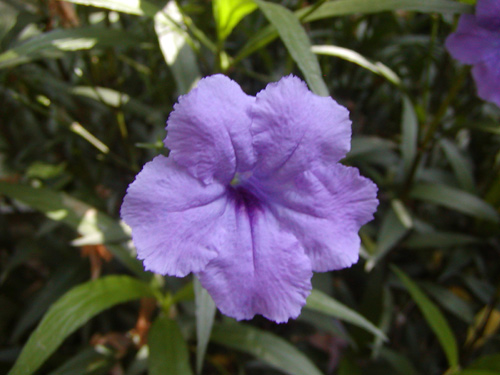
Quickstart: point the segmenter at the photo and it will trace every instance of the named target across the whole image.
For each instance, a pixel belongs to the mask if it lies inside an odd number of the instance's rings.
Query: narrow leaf
[[[148,274],[144,271],[141,263],[132,256],[131,250],[123,246],[112,242],[119,242],[129,238],[129,229],[122,223],[118,223],[107,215],[87,204],[69,196],[64,193],[44,188],[33,188],[26,185],[9,183],[0,181],[0,193],[4,194],[25,204],[43,213],[49,218],[56,221],[60,221],[70,226],[86,239],[91,239],[95,243],[105,243],[108,249],[124,264],[136,274],[143,278],[149,278]],[[78,239],[73,242],[73,244],[79,246],[84,243]]]
[[[82,284],[69,291],[52,306],[28,340],[9,375],[29,375],[36,371],[40,366],[59,346],[68,336],[100,312],[117,304],[144,297],[154,297],[154,292],[148,284],[127,276],[110,276]]]
[[[288,9],[280,5],[260,0],[254,0],[269,21],[276,29],[280,37],[291,55],[301,70],[311,90],[317,94],[323,96],[329,96],[327,87],[322,77],[321,70],[317,59],[311,50],[311,44],[307,35],[296,16]]]
[[[215,342],[221,345],[247,353],[256,357],[271,366],[287,374],[294,375],[321,375],[321,373],[306,355],[305,355],[285,340],[275,335],[244,324],[233,323],[227,324],[215,324],[211,338]]]
[[[465,158],[461,153],[457,146],[452,142],[446,139],[441,139],[440,144],[446,156],[452,167],[454,172],[457,179],[460,184],[461,188],[470,193],[474,193],[475,187],[473,173],[472,169],[473,167],[470,161]]]
[[[120,12],[137,15],[146,15],[152,17],[161,9],[152,2],[145,0],[63,0],[65,1],[73,3],[82,5],[98,7]]]
[[[464,191],[444,185],[438,184],[418,184],[410,191],[410,195],[412,198],[419,199],[440,205],[478,218],[491,221],[496,223],[500,222],[498,214],[493,207],[478,197]]]
[[[305,308],[325,314],[355,325],[365,329],[378,337],[382,338],[383,340],[387,340],[387,336],[372,323],[355,311],[337,301],[331,297],[318,290],[312,290],[307,300]]]
[[[189,356],[187,344],[176,322],[165,316],[160,316],[152,325],[148,335],[149,355],[149,361],[148,363],[150,375],[188,375],[192,373],[189,363]]]
[[[450,367],[455,368],[458,364],[458,349],[455,337],[446,319],[437,307],[423,292],[405,273],[395,266],[392,266],[392,270],[397,275],[411,295],[413,299],[416,303],[430,327],[436,335],[446,355]]]
[[[402,10],[413,11],[425,13],[467,13],[472,12],[472,7],[468,5],[459,3],[451,0],[379,0],[375,1],[371,0],[338,0],[336,1],[328,1],[324,3],[313,12],[305,17],[304,21],[308,22],[321,19],[358,13],[367,14],[387,11]],[[296,13],[300,17],[310,11],[307,6]]]
[[[414,107],[408,96],[404,95],[403,98],[403,107],[401,123],[402,134],[401,151],[405,176],[409,173],[417,152],[418,134],[418,122]]]
[[[41,34],[30,39],[8,50],[0,55],[0,69],[5,68],[12,67],[35,60],[39,58],[56,58],[62,56],[63,53],[71,51],[86,50],[97,47],[135,46],[141,42],[141,39],[129,33],[119,30],[94,27],[83,27],[75,29],[60,29]]]
[[[388,67],[380,62],[372,62],[357,52],[346,48],[330,45],[317,45],[312,47],[312,52],[318,54],[338,57],[344,60],[352,62],[378,75],[382,76],[395,85],[399,87],[401,81],[397,74]]]
[[[372,270],[380,259],[384,257],[395,247],[408,232],[409,230],[408,226],[403,222],[395,211],[393,205],[391,205],[391,209],[387,211],[383,219],[382,226],[378,236],[376,249],[374,253],[367,261],[364,268],[368,271]]]
[[[197,348],[196,349],[196,370],[197,374],[201,374],[202,372],[203,363],[207,347],[212,330],[216,309],[215,304],[208,292],[202,287],[198,279],[195,276],[193,281],[194,285],[195,299],[196,312],[195,310],[196,320]]]
[[[428,13],[471,13],[474,8],[469,5],[461,4],[451,0],[379,0],[375,1],[371,0],[338,0],[336,1],[328,1],[324,3],[313,12],[311,12],[311,6],[302,8],[295,12],[296,17],[303,22],[309,22],[334,17],[356,14],[365,14],[401,10],[410,10]],[[239,61],[273,41],[279,35],[271,24],[270,26],[263,28],[252,37],[240,51],[234,61]]]
[[[177,4],[174,0],[170,0],[162,10],[157,13],[154,17],[155,30],[157,34],[162,52],[166,62],[172,71],[173,76],[175,80],[180,94],[186,94],[201,77],[197,64],[195,55],[191,47],[188,43],[190,39],[186,26],[184,25],[182,15]]]

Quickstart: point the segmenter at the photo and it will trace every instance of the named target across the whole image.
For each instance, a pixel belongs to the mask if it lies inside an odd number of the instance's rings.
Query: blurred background
[[[473,12],[473,1],[421,0],[252,1],[248,0],[0,0],[0,250],[0,374],[98,375],[197,374],[396,375],[439,374],[500,375],[500,226],[500,108],[479,99],[468,67],[455,62],[444,48],[444,40],[454,29],[460,14]],[[292,73],[306,80],[313,92],[331,96],[349,109],[353,123],[352,150],[342,163],[355,166],[378,185],[380,205],[375,219],[361,229],[361,260],[350,269],[314,275],[314,290],[299,319],[279,325],[260,317],[240,323],[221,315],[196,280],[164,277],[143,271],[142,264],[136,260],[129,229],[119,220],[119,209],[127,187],[146,161],[169,151],[163,147],[166,120],[179,95],[187,93],[201,77],[219,72],[230,76],[251,96],[273,81]]]

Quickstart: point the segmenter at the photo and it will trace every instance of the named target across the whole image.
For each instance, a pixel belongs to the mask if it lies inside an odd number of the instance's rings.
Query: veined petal
[[[500,28],[500,0],[478,0],[476,7],[476,15],[479,21],[484,27],[489,29],[498,31]]]
[[[475,16],[467,14],[461,16],[458,25],[457,30],[448,37],[446,41],[446,47],[452,56],[456,59],[467,64],[474,64],[493,57],[500,58],[499,47],[500,49],[500,30],[494,32],[483,27]]]
[[[248,192],[243,190],[234,190],[222,223],[218,228],[219,238],[225,238],[225,243],[219,252],[219,256],[213,259],[198,276],[202,284],[210,293],[221,312],[239,320],[250,319],[256,314],[260,314],[269,319],[281,323],[298,316],[311,289],[310,281],[312,274],[310,260],[305,254],[302,246],[292,234],[283,230],[279,223],[267,208]]]
[[[293,76],[283,77],[279,82],[269,84],[266,88],[257,94],[256,101],[251,110],[252,123],[251,128],[254,146],[258,161],[256,165],[255,173],[261,178],[266,178],[278,174],[292,176],[305,170],[316,164],[333,163],[343,158],[350,148],[351,126],[347,110],[338,104],[330,97],[321,97],[311,92],[305,83],[298,78]]]
[[[312,270],[321,272],[349,267],[358,260],[360,241],[358,234],[360,227],[372,219],[378,203],[376,198],[377,188],[373,182],[359,175],[359,171],[355,168],[336,164],[326,168],[322,167],[311,171],[307,171],[296,177],[294,181],[280,189],[276,186],[261,186],[262,192],[267,195],[268,201],[273,203],[271,209],[281,223],[293,233],[301,242],[312,263]]]
[[[191,272],[197,272],[203,269],[210,260],[217,256],[216,240],[213,234],[225,210],[226,204],[225,187],[217,183],[205,185],[187,173],[170,158],[159,156],[147,163],[128,189],[121,210],[121,217],[132,229],[132,236],[139,258],[144,260],[145,269],[158,273],[182,277]]]
[[[491,58],[475,65],[472,70],[473,75],[478,91],[478,96],[484,100],[491,101],[500,107],[500,66],[499,62],[500,56],[499,52],[497,58]]]
[[[205,183],[209,183],[216,179],[224,183],[230,182],[236,171],[247,171],[253,164],[255,159],[250,132],[251,119],[248,114],[249,109],[256,99],[244,93],[238,84],[227,77],[219,74],[207,77],[201,80],[196,88],[188,94],[181,97],[169,117],[167,124],[168,134],[164,143],[171,151],[171,157],[180,165],[184,166],[192,175]]]

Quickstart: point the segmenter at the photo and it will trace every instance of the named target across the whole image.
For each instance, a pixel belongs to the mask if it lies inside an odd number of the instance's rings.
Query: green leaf
[[[475,187],[472,166],[471,162],[464,157],[461,153],[457,146],[452,142],[446,139],[441,139],[440,144],[446,156],[452,167],[454,172],[457,179],[460,184],[461,188],[468,192],[473,193],[475,192]]]
[[[473,323],[474,319],[474,314],[472,309],[470,305],[463,300],[454,293],[446,288],[440,286],[433,283],[426,283],[422,285],[429,294],[445,309],[454,314],[455,316],[469,324],[469,325]]]
[[[334,17],[356,14],[367,14],[388,11],[405,10],[409,10],[432,13],[472,13],[474,7],[449,0],[344,0],[339,0],[335,1],[327,1],[311,13],[311,6],[302,8],[294,13],[301,22],[309,22]],[[278,35],[274,27],[272,25],[263,28],[252,37],[240,51],[236,57],[235,62],[239,61],[273,41]]]
[[[496,354],[484,355],[475,360],[472,364],[469,365],[467,371],[477,370],[488,371],[494,372],[500,374],[500,354]]]
[[[412,233],[407,239],[404,244],[410,248],[440,248],[460,246],[471,244],[477,244],[483,241],[479,238],[460,233],[446,232],[424,232],[422,233]]]
[[[385,347],[381,347],[380,350],[380,357],[387,361],[399,374],[404,375],[418,375],[417,371],[411,362],[403,355],[395,351]]]
[[[32,61],[39,58],[56,58],[62,56],[65,52],[83,50],[87,50],[96,47],[113,47],[136,46],[143,40],[130,33],[119,30],[94,27],[83,27],[75,29],[60,29],[41,34],[30,39],[8,50],[0,55],[0,69],[12,67]]]
[[[418,122],[414,107],[408,96],[404,95],[403,98],[403,107],[401,125],[402,132],[401,153],[403,158],[403,162],[405,175],[409,173],[417,153],[418,135]]]
[[[287,374],[294,375],[321,375],[321,373],[309,358],[285,340],[275,335],[244,324],[234,323],[228,323],[224,324],[216,324],[213,329],[211,339],[215,342],[221,345],[247,353],[256,357],[271,366]]]
[[[415,199],[418,199],[433,203],[482,219],[491,221],[496,223],[500,222],[498,213],[496,211],[493,207],[478,197],[464,191],[444,185],[438,184],[416,184],[410,192],[410,196]]]
[[[164,58],[172,73],[177,85],[180,94],[186,94],[195,84],[201,78],[201,74],[198,68],[195,55],[192,48],[188,43],[191,39],[187,31],[187,28],[183,22],[183,18],[179,8],[174,0],[170,0],[163,9],[154,16],[155,29]]]
[[[89,348],[83,350],[54,371],[49,374],[50,375],[103,375],[108,374],[114,364],[115,360],[111,354],[102,354],[98,352],[93,348]]]
[[[331,297],[318,290],[312,290],[307,300],[305,308],[315,311],[317,311],[363,328],[377,336],[385,340],[388,340],[384,333],[380,330],[372,323],[355,311],[337,301]]]
[[[461,371],[456,375],[500,375],[500,373],[499,371],[481,370],[470,369],[466,369]]]
[[[26,185],[9,183],[0,181],[0,193],[6,195],[42,212],[50,219],[63,222],[76,230],[84,238],[79,238],[72,242],[76,247],[90,242],[97,243],[105,243],[108,249],[124,264],[136,274],[144,278],[150,277],[143,269],[141,262],[134,258],[130,249],[118,244],[112,243],[129,239],[129,230],[125,224],[117,222],[97,209],[63,193],[44,188],[33,188]]]
[[[188,375],[192,373],[189,363],[189,356],[187,344],[176,322],[165,316],[160,316],[152,325],[148,335],[149,355],[149,361],[148,363],[150,375]]]
[[[236,25],[247,15],[254,11],[258,6],[251,0],[213,0],[213,9],[217,30],[219,40],[223,41],[229,36]]]
[[[145,0],[63,0],[65,1],[77,4],[97,7],[130,14],[139,15],[146,15],[152,17],[161,9],[152,2]]]
[[[446,319],[437,307],[423,292],[405,273],[395,266],[392,266],[392,270],[397,275],[411,295],[413,299],[416,303],[430,327],[436,335],[446,355],[450,367],[455,368],[458,364],[458,349],[455,337]]]
[[[472,12],[472,7],[465,4],[461,4],[451,0],[379,0],[375,1],[371,0],[339,0],[335,1],[330,1],[326,2],[304,18],[305,22],[346,15],[357,13],[366,14],[377,13],[387,11],[403,10],[420,12],[425,13],[468,13]],[[297,12],[298,17],[308,13],[310,8],[306,7]]]
[[[296,17],[290,10],[280,5],[260,0],[254,0],[269,21],[276,29],[281,39],[302,72],[311,90],[317,94],[323,96],[329,96],[328,89],[323,79],[320,67],[316,56],[312,53],[309,39],[305,31]]]
[[[378,262],[394,248],[408,232],[409,229],[405,222],[401,220],[401,215],[397,214],[394,208],[396,205],[392,204],[390,209],[385,213],[377,241],[376,249],[374,253],[367,261],[364,268],[368,271],[372,270]]]
[[[318,54],[338,57],[356,64],[372,72],[385,78],[390,82],[397,86],[400,86],[401,81],[397,74],[388,67],[380,62],[372,62],[357,52],[346,48],[329,45],[314,45],[311,50],[315,53]]]
[[[110,276],[82,284],[69,291],[52,306],[28,340],[9,375],[29,375],[36,371],[67,337],[100,312],[117,304],[144,297],[154,297],[155,293],[148,284],[127,276]]]
[[[389,140],[374,136],[353,136],[351,143],[351,149],[345,158],[350,159],[357,157],[361,155],[372,153],[379,153],[387,151],[391,151],[396,148],[396,144]]]
[[[203,363],[207,347],[210,337],[214,321],[216,310],[216,305],[209,294],[201,285],[198,279],[194,277],[195,307],[197,343],[196,354],[196,370],[197,374],[202,374]]]

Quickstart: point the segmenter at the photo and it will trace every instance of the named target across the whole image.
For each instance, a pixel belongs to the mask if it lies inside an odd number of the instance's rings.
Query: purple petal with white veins
[[[500,56],[500,30],[495,32],[482,27],[478,22],[475,16],[466,14],[460,17],[459,23],[456,31],[449,36],[446,41],[446,47],[452,56],[456,59],[467,64],[475,64],[491,57],[497,57],[497,63]]]
[[[238,84],[227,77],[222,75],[214,75],[200,80],[197,87],[188,94],[181,97],[169,117],[167,124],[168,133],[164,144],[171,150],[171,156],[178,164],[183,166],[194,176],[207,183],[217,179],[224,183],[229,183],[233,177],[236,171],[245,171],[251,168],[255,161],[250,132],[250,126],[251,120],[248,114],[249,109],[256,99],[244,93]]]
[[[307,255],[311,258],[313,271],[321,272],[349,267],[358,260],[360,241],[358,234],[360,227],[372,219],[378,203],[376,185],[368,179],[361,176],[356,168],[336,164],[328,167],[321,167],[311,171],[307,171],[299,175],[285,186],[268,182],[259,186],[261,194],[265,195],[267,202],[271,204],[271,209],[282,225],[296,235],[304,247]]]
[[[146,164],[128,189],[121,210],[121,217],[132,229],[132,236],[139,258],[144,260],[145,269],[158,273],[182,277],[191,272],[198,272],[212,259],[218,255],[217,249],[219,242],[214,233],[226,208],[226,188],[218,183],[204,185],[180,167],[170,158],[159,156],[152,161]]]
[[[298,78],[293,76],[283,77],[279,82],[269,84],[266,88],[257,94],[255,103],[251,110],[253,143],[258,160],[254,173],[261,178],[271,178],[277,174],[291,176],[310,168],[315,164],[328,164],[338,162],[350,150],[351,124],[347,110],[329,97],[321,97],[311,92],[305,83]]]
[[[495,31],[499,31],[500,27],[500,0],[478,0],[476,7],[476,15],[480,24],[484,27]]]
[[[222,225],[217,230],[226,241],[217,258],[213,259],[198,276],[203,286],[207,289],[222,313],[233,317],[239,320],[250,319],[256,314],[260,314],[269,319],[281,323],[297,317],[311,289],[310,281],[312,274],[310,261],[301,245],[291,233],[284,231],[280,224],[267,208],[247,191],[241,189],[232,191]]]
[[[472,70],[473,76],[475,80],[478,91],[478,96],[484,100],[491,101],[500,107],[500,53],[497,59],[491,58],[475,65]]]

